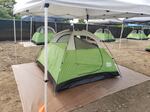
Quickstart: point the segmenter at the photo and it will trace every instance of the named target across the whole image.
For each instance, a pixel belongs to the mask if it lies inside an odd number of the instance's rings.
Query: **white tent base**
[[[22,41],[24,42],[19,42],[19,44],[23,45],[25,47],[32,47],[37,46],[37,45],[29,41]]]
[[[146,76],[121,66],[119,66],[120,70],[122,74],[122,77],[112,78],[114,79],[108,79],[87,84],[83,85],[54,94],[51,84],[49,82],[48,89],[48,111],[51,112],[67,112],[71,110],[73,110],[81,106],[83,106],[89,103],[108,95],[127,88],[135,85],[139,84],[148,80],[150,80],[150,78]],[[20,95],[23,108],[23,112],[38,112],[39,108],[44,104],[44,95],[43,90],[44,88],[43,73],[38,67],[36,63],[26,63],[28,64],[14,65],[12,66]]]

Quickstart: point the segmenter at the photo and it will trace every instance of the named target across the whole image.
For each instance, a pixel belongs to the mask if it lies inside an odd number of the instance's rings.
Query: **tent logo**
[[[106,67],[112,67],[112,63],[110,62],[106,62]]]

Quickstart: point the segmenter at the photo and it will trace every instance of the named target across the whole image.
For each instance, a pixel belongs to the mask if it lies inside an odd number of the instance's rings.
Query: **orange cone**
[[[45,106],[44,105],[40,107],[39,112],[45,112]]]

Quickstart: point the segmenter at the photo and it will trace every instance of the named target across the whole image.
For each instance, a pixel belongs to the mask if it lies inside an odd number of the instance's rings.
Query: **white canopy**
[[[45,112],[48,112],[47,94],[48,90],[47,88],[48,78],[47,70],[48,66],[48,15],[51,16],[61,16],[79,18],[87,18],[91,19],[96,18],[114,18],[133,17],[150,15],[150,6],[148,2],[148,0],[136,0],[136,2],[135,4],[132,0],[128,1],[130,0],[123,1],[125,0],[18,0],[20,1],[17,0],[17,4],[14,7],[14,14],[20,13],[23,14],[30,13],[33,15],[41,15],[45,16],[45,41],[44,60],[44,79],[45,83],[44,90],[45,95],[44,96],[44,102]],[[48,2],[50,6],[44,8],[44,4]],[[132,1],[132,3],[129,2]],[[120,31],[123,32],[123,31],[124,30]]]
[[[127,18],[133,17],[146,16],[150,14],[150,6],[149,4],[145,4],[145,2],[142,2],[142,0],[138,0],[138,2],[136,3],[130,3],[126,1],[122,0],[47,0],[48,3],[50,3],[50,6],[48,11],[50,16],[61,16],[79,18],[86,18],[87,16],[88,15],[90,19],[100,18],[104,19],[105,18],[118,18],[129,17]],[[14,7],[14,14],[19,13],[26,14],[30,13],[34,15],[43,15],[44,11],[43,7],[44,3],[42,0],[18,0],[20,1],[16,3]],[[140,1],[144,4],[141,5],[138,3],[140,3],[139,1]],[[145,1],[147,0],[144,0]]]
[[[134,18],[125,19],[124,21],[125,23],[136,22],[150,22],[150,17],[132,17]]]
[[[91,21],[91,18],[88,22],[93,24],[97,23],[95,24],[114,24],[112,23],[117,24],[121,24],[123,21],[117,18],[115,19],[92,19]]]

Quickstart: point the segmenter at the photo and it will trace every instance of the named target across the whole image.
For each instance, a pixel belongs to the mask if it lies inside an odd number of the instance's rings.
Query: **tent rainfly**
[[[148,40],[149,39],[145,34],[143,30],[133,30],[127,37],[127,39],[131,39],[140,40]]]
[[[100,41],[106,42],[110,42],[115,41],[115,39],[113,35],[112,34],[109,29],[99,29],[93,34],[97,35],[95,36],[100,39]]]
[[[45,21],[44,19],[45,25],[45,35],[44,58],[44,78],[45,82],[44,91],[45,95],[44,96],[44,100],[45,106],[44,104],[45,110],[44,108],[45,112],[48,112],[47,107],[47,95],[48,73],[47,75],[48,67],[48,21],[48,15],[55,16],[67,16],[65,17],[71,16],[75,18],[86,18],[87,20],[90,18],[99,18],[97,19],[104,18],[114,18],[133,17],[150,15],[150,4],[148,0],[139,0],[135,2],[134,1],[116,0],[91,0],[18,0],[20,1],[17,0],[13,10],[14,14],[21,13],[21,14],[25,14],[28,12],[32,13],[34,15],[43,15],[44,12]]]
[[[31,41],[36,44],[39,45],[43,45],[44,43],[44,26],[39,26],[41,27],[37,28],[37,30],[34,34]],[[55,30],[53,28],[49,27],[48,28],[48,42],[50,42],[53,37],[53,36],[55,32]]]

